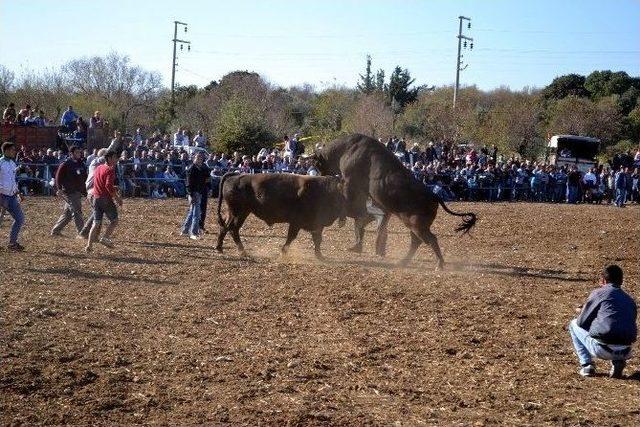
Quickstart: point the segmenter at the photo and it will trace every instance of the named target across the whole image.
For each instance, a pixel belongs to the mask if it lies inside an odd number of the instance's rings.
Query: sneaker
[[[185,231],[181,231],[180,234],[180,236],[185,236],[183,237],[189,236],[189,233]]]
[[[58,237],[62,236],[61,232],[59,231],[52,230],[50,233],[50,236]]]
[[[113,242],[108,238],[102,237],[101,239],[100,237],[99,243],[109,248],[113,248],[114,246]]]
[[[584,366],[580,369],[579,373],[581,376],[588,377],[594,376],[596,372],[596,368],[593,364],[589,364],[589,365]]]
[[[198,240],[198,236],[194,234],[190,234],[189,238],[192,240]]]
[[[616,360],[618,361],[613,361],[611,362],[612,366],[609,374],[610,378],[622,378],[622,374],[624,369],[626,365],[626,361],[624,360]]]
[[[86,247],[85,245],[85,252],[88,253],[92,252],[93,248],[92,250],[92,247],[87,245]]]
[[[10,251],[14,251],[19,252],[24,251],[25,248],[23,246],[16,242],[17,243],[10,243],[7,247]]]

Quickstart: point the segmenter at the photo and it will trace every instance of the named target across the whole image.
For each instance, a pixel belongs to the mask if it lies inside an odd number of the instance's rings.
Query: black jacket
[[[187,191],[189,195],[195,192],[203,194],[207,192],[208,190],[207,182],[210,177],[210,169],[203,163],[200,167],[194,164],[190,167],[187,173],[186,181]]]
[[[57,188],[66,194],[79,193],[86,195],[85,181],[87,180],[87,169],[83,160],[77,161],[72,159],[68,159],[58,167],[55,177],[55,181]]]
[[[608,284],[593,291],[584,306],[577,320],[578,326],[588,331],[590,336],[605,344],[620,345],[629,345],[636,341],[637,335],[637,328],[636,324],[637,308],[635,301],[625,292],[621,288]]]

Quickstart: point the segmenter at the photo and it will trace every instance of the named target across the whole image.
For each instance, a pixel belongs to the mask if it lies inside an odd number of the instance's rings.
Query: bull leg
[[[388,224],[390,217],[389,213],[383,216],[378,218],[377,230],[376,247],[376,254],[381,257],[385,257],[386,253],[386,246],[388,234]]]
[[[361,253],[363,249],[363,244],[365,231],[365,227],[371,222],[375,219],[372,215],[365,215],[367,216],[355,218],[354,226],[355,240],[355,244],[347,250],[357,253]]]
[[[322,234],[322,229],[311,232],[314,245],[314,249],[316,258],[321,261],[324,261],[325,259],[321,252]]]
[[[438,261],[437,265],[436,270],[442,270],[444,267],[444,261],[438,241],[436,236],[428,229],[424,230],[419,234],[421,238],[426,244],[428,243],[430,245],[436,256]]]
[[[287,254],[289,247],[292,242],[297,236],[299,232],[300,228],[293,225],[293,224],[289,224],[288,232],[286,241],[281,250],[283,257]]]
[[[215,248],[217,252],[222,253],[223,253],[223,242],[226,235],[228,231],[228,227],[221,227],[218,237],[217,242],[216,248]]]
[[[413,216],[406,223],[411,230],[412,242],[412,248],[403,261],[407,263],[415,253],[415,251],[421,242],[430,245],[437,258],[437,263],[436,270],[440,270],[444,268],[444,261],[438,242],[437,238],[429,229],[429,225],[423,216]],[[417,240],[414,250],[414,244]]]
[[[414,256],[419,246],[423,242],[412,230],[411,235],[411,245],[409,250],[405,257],[400,261],[398,265],[404,267],[408,265],[411,260]]]
[[[223,253],[223,243],[227,233],[228,233],[231,225],[235,219],[235,215],[230,211],[224,224],[220,226],[220,230],[218,236],[216,248],[216,252]]]
[[[239,251],[241,257],[247,257],[248,255],[246,252],[240,237],[239,231],[243,224],[247,216],[246,214],[241,216],[236,216],[231,222],[229,226],[233,239]]]

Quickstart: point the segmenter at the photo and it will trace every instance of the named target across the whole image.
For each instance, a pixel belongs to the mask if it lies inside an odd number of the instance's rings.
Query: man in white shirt
[[[193,139],[194,145],[201,148],[206,148],[207,143],[207,139],[203,134],[201,130],[199,130],[197,134]]]
[[[21,208],[22,196],[19,192],[16,177],[16,172],[17,166],[15,159],[18,150],[13,142],[5,142],[1,147],[3,156],[0,159],[0,207],[5,209],[14,219],[14,223],[10,232],[8,249],[12,251],[21,251],[25,248],[18,243],[17,239],[21,228],[24,222],[24,215]]]
[[[592,168],[584,175],[583,179],[583,183],[584,183],[586,188],[595,188],[597,181],[597,177],[593,168]]]
[[[182,146],[186,145],[183,140],[183,131],[181,127],[179,127],[177,131],[174,135],[173,145],[176,146]]]
[[[144,141],[144,137],[140,128],[137,128],[134,137],[133,141],[134,139],[135,146],[136,148],[140,147],[143,143]]]

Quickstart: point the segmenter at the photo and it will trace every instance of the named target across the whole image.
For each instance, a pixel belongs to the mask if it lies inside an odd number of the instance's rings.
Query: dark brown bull
[[[438,259],[438,268],[444,268],[444,260],[436,237],[429,229],[436,216],[439,203],[448,214],[463,217],[463,222],[457,227],[456,231],[468,232],[476,223],[476,215],[472,213],[455,213],[448,209],[441,198],[426,189],[398,159],[379,142],[364,135],[354,134],[337,139],[316,151],[313,156],[320,172],[324,175],[334,175],[339,174],[343,177],[345,194],[347,201],[347,215],[356,218],[356,235],[361,234],[359,229],[365,225],[367,220],[366,199],[370,196],[375,204],[387,214],[395,214],[411,231],[411,246],[406,256],[399,263],[404,266],[412,259],[419,245],[423,242],[430,245]]]
[[[316,177],[287,174],[247,174],[227,173],[222,177],[219,188],[218,209],[218,221],[221,228],[218,238],[216,250],[221,253],[225,235],[230,232],[241,254],[247,256],[240,238],[239,231],[248,215],[252,213],[270,226],[276,223],[288,223],[289,227],[286,241],[281,252],[285,255],[290,244],[296,237],[300,229],[310,232],[313,240],[316,258],[323,259],[320,249],[323,228],[329,226],[339,217],[344,220],[346,202],[344,198],[341,180],[333,176],[322,176]],[[228,212],[226,220],[222,217],[221,208],[223,199],[227,206]]]

